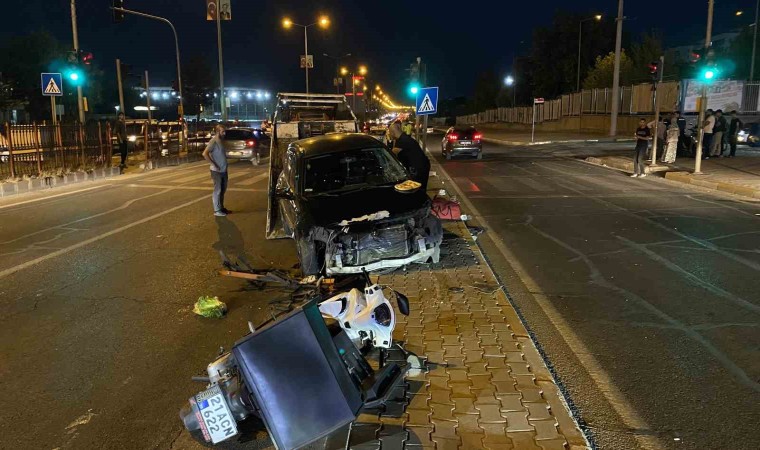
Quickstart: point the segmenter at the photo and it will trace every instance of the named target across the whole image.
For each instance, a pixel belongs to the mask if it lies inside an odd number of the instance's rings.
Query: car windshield
[[[396,184],[407,179],[408,175],[403,167],[390,153],[387,149],[378,147],[353,150],[349,151],[322,155],[307,158],[304,163],[304,172],[303,193],[307,196],[332,193],[356,189],[369,186],[379,186]]]
[[[225,131],[224,136],[224,140],[245,140],[254,138],[253,132],[251,130],[231,129]]]

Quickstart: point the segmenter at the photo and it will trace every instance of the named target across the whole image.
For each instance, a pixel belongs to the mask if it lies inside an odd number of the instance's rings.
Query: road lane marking
[[[645,432],[650,429],[648,425],[613,382],[609,374],[605,371],[597,360],[557,309],[513,253],[508,248],[498,236],[491,235],[491,240],[525,286],[529,294],[539,306],[599,389],[602,394],[624,423],[633,430],[641,430]],[[486,229],[494,229],[445,170],[441,164],[439,169],[449,181],[453,190],[457,193],[460,200],[473,214]],[[641,447],[647,449],[658,449],[662,447],[655,437],[634,432],[634,437]]]
[[[43,197],[34,199],[27,200],[6,205],[0,205],[0,209],[3,209],[17,206],[32,203],[64,196],[78,193],[85,192],[109,186],[112,184],[105,184],[103,185],[95,186],[83,189],[62,193]]]
[[[0,280],[15,273],[56,257],[61,256],[72,251],[117,234],[132,228],[199,202],[210,199],[211,195],[204,195],[195,199],[173,207],[145,218],[136,221],[93,237],[78,243],[48,254],[4,270],[0,272]]]
[[[260,174],[253,177],[249,179],[238,182],[236,185],[241,186],[249,186],[254,184],[268,177],[270,175],[266,172],[261,174]]]
[[[188,190],[209,191],[213,191],[213,186],[210,185],[206,186],[196,186],[174,185],[153,185],[135,184],[131,184],[126,187],[140,188],[161,189],[166,189],[168,188],[178,190]],[[226,192],[265,192],[265,189],[242,188],[228,187]]]
[[[20,240],[46,232],[55,229],[63,228],[75,224],[106,215],[111,213],[129,208],[133,204],[138,201],[166,193],[171,191],[173,189],[170,188],[165,190],[127,201],[120,206],[113,209],[92,215],[72,221],[50,227],[20,236],[14,239],[8,241],[0,242],[0,245],[4,245],[16,242]]]
[[[196,174],[180,178],[174,179],[166,179],[162,182],[168,182],[181,184],[193,181],[199,181],[202,179],[211,177],[209,171],[205,171],[204,173]]]

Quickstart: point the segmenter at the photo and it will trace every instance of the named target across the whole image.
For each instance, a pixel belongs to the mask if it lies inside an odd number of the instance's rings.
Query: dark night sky
[[[405,70],[418,55],[428,62],[429,84],[441,86],[443,96],[471,94],[477,73],[486,69],[507,72],[514,53],[526,53],[527,46],[520,47],[520,40],[529,40],[532,27],[550,23],[553,11],[560,8],[581,12],[603,12],[607,21],[616,14],[617,0],[472,1],[439,3],[462,5],[455,7],[434,7],[435,2],[385,1],[278,1],[232,0],[233,21],[223,25],[226,84],[280,91],[304,90],[303,71],[298,68],[298,55],[304,51],[302,29],[283,30],[279,23],[286,14],[299,24],[314,21],[320,12],[328,14],[333,22],[327,32],[314,27],[309,29],[310,53],[315,55],[315,68],[312,74],[312,91],[330,91],[335,64],[320,55],[352,52],[356,58],[353,65],[364,64],[368,66],[373,83],[379,83],[399,101],[405,82]],[[139,69],[147,68],[156,84],[169,84],[174,77],[174,48],[170,30],[163,24],[132,16],[120,24],[111,24],[110,0],[78,0],[80,47],[93,52],[102,67],[111,72],[117,56]],[[626,5],[626,31],[634,35],[649,29],[658,29],[664,34],[666,47],[685,44],[704,37],[707,0],[676,0],[657,2],[627,0]],[[205,55],[216,70],[216,34],[214,24],[205,21],[205,0],[125,0],[125,7],[167,17],[177,25],[183,59],[195,54]],[[68,0],[2,0],[6,11],[0,18],[0,38],[44,28],[66,42],[72,41]],[[715,32],[728,30],[753,21],[754,0],[716,0]],[[739,19],[733,13],[741,8],[746,11]]]

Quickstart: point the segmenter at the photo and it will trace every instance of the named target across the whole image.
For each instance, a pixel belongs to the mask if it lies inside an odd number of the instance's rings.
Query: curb
[[[633,173],[634,171],[632,158],[615,157],[612,159],[604,159],[597,157],[587,157],[584,161],[587,163],[599,166],[606,167],[629,173]],[[646,174],[650,174],[659,172],[674,173],[669,171],[667,166],[659,166],[655,169],[648,165],[646,165],[644,169]]]
[[[104,178],[108,178],[120,175],[120,169],[116,167],[101,168],[90,171],[83,171],[73,172],[58,176],[51,176],[18,181],[16,182],[6,182],[0,183],[0,198],[29,193],[47,189],[51,189],[59,186],[63,186],[80,183],[86,181],[92,181]]]
[[[730,183],[700,179],[698,175],[694,175],[688,172],[670,172],[665,174],[665,178],[682,183],[689,184],[709,189],[735,194],[756,199],[760,199],[760,189],[758,189],[747,186]]]
[[[630,142],[634,139],[622,138],[624,139],[614,138],[586,139],[554,140],[530,142],[524,141],[513,141],[490,138],[483,138],[482,141],[504,145],[521,146],[532,146],[552,144],[563,143],[607,143]]]

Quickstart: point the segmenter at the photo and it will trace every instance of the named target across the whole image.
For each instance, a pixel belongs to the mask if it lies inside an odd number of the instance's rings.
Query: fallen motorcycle
[[[395,313],[381,286],[371,283],[365,273],[366,285],[363,291],[353,289],[325,300],[318,296],[276,319],[255,330],[234,344],[232,351],[222,355],[207,367],[207,377],[192,377],[197,381],[208,383],[207,389],[193,396],[179,414],[187,430],[201,434],[206,442],[217,444],[238,434],[237,423],[254,415],[263,421],[277,449],[298,448],[327,436],[353,422],[362,410],[377,408],[385,403],[408,369],[421,369],[420,359],[392,341]],[[407,359],[404,368],[395,362],[386,363],[384,355],[392,347],[400,349]],[[409,315],[408,298],[393,290],[401,314]],[[379,370],[373,368],[364,356],[373,346],[377,349]]]

